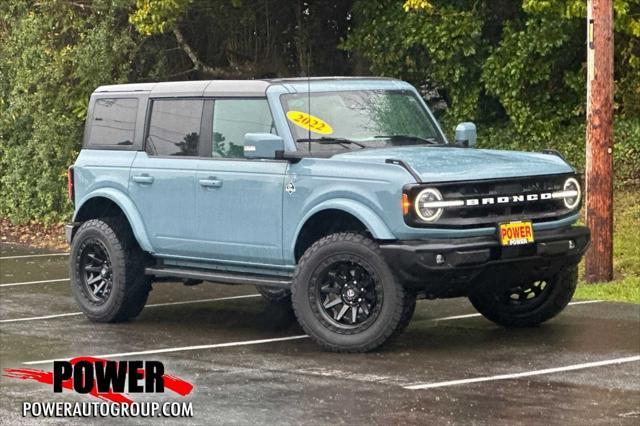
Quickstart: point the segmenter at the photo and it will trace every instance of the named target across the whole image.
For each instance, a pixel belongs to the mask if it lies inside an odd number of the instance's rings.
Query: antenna
[[[306,72],[307,76],[307,87],[308,109],[308,115],[311,116],[311,107],[310,84],[310,59],[311,55],[310,40],[309,28],[306,24],[306,20],[310,16],[310,5],[307,1],[306,6],[306,19],[304,15],[302,21],[305,26],[304,32],[306,35],[305,39],[307,46],[307,62],[306,60],[307,70]],[[308,134],[308,151],[311,152],[311,130],[310,126],[307,126]],[[308,117],[309,121],[310,123],[310,117]]]

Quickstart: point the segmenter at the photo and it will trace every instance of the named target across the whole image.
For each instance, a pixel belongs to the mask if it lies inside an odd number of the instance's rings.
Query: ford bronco
[[[181,280],[190,285],[204,281],[231,284],[253,284],[271,304],[291,304],[302,329],[326,349],[354,353],[372,350],[403,330],[411,319],[418,298],[468,297],[475,308],[488,319],[507,327],[533,326],[555,317],[570,302],[576,286],[576,266],[589,245],[589,229],[576,225],[583,196],[577,173],[555,150],[531,153],[476,149],[476,127],[469,122],[457,126],[454,141],[449,141],[416,89],[404,81],[379,78],[315,78],[238,81],[193,81],[100,86],[90,97],[82,151],[68,173],[69,196],[75,202],[75,213],[65,232],[71,245],[70,267],[73,295],[88,318],[98,322],[126,321],[141,313],[154,281]]]

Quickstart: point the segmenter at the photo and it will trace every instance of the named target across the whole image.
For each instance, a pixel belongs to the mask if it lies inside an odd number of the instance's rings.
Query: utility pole
[[[613,99],[614,87],[613,64],[614,45],[613,34],[613,11],[612,0],[588,0],[587,33],[587,114],[586,137],[586,222],[592,233],[592,244],[586,256],[586,282],[612,281],[613,277],[613,154]]]

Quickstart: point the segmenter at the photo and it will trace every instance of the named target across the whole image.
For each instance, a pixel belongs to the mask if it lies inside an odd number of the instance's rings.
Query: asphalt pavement
[[[192,382],[194,390],[186,399],[193,403],[194,417],[187,422],[199,424],[474,424],[509,425],[640,424],[640,306],[589,300],[576,300],[559,316],[538,328],[512,330],[499,327],[478,315],[466,299],[420,301],[408,330],[374,353],[353,355],[325,353],[303,334],[289,310],[276,309],[264,303],[253,286],[231,286],[206,283],[187,287],[180,283],[155,283],[147,306],[136,320],[122,324],[93,324],[80,314],[69,292],[68,256],[4,243],[0,247],[0,369],[28,367],[51,370],[52,360],[83,356],[101,356],[111,359],[162,360],[168,373]],[[49,385],[0,376],[0,424],[36,424],[43,420],[21,417],[22,401],[79,401],[96,399],[70,392],[53,394]],[[44,422],[71,423],[110,422],[106,420],[57,420]],[[181,401],[185,398],[166,394],[163,399]],[[146,423],[150,420],[129,419],[125,423]],[[152,420],[159,423],[176,421]]]

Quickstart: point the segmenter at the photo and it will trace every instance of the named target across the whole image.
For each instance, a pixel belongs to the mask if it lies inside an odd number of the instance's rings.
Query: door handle
[[[143,175],[137,175],[132,177],[133,182],[139,183],[142,184],[152,184],[155,178],[146,174],[141,174]]]
[[[218,188],[222,186],[222,180],[218,179],[215,177],[210,177],[206,179],[200,179],[199,182],[201,186],[209,188]]]

